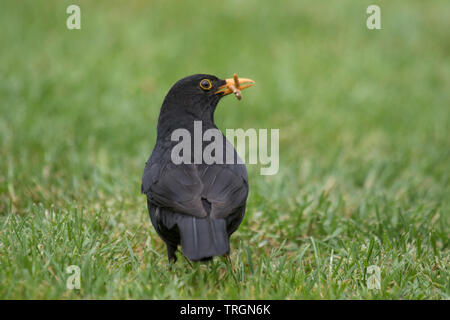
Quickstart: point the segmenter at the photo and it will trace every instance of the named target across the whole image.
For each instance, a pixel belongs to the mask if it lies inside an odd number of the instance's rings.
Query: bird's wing
[[[201,175],[201,180],[203,184],[203,191],[202,195],[207,201],[211,203],[211,216],[215,218],[225,218],[231,214],[237,209],[245,205],[248,194],[248,179],[246,170],[244,164],[235,164],[231,165],[206,165],[198,167]]]
[[[152,162],[148,163],[144,171],[141,190],[154,204],[171,209],[176,212],[182,213],[199,217],[205,217],[207,214],[202,204],[201,195],[203,188],[203,184],[199,177],[196,166],[186,164],[176,165],[169,161],[163,164]]]

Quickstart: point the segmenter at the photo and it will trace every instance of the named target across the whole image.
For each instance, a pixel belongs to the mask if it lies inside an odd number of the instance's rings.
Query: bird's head
[[[170,113],[173,117],[177,114],[181,116],[189,114],[200,119],[212,115],[220,99],[225,96],[232,93],[240,100],[241,98],[241,91],[253,85],[255,81],[245,78],[238,78],[236,73],[233,78],[222,80],[213,75],[201,74],[196,74],[184,78],[175,83],[169,91],[165,99],[161,110],[161,114],[166,113]]]

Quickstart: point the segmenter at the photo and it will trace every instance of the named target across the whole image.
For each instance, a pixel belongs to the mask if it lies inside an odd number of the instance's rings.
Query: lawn
[[[27,1],[3,0],[0,15],[0,296],[4,299],[348,299],[450,299],[449,253],[450,183],[450,8],[448,1],[268,1],[178,1]],[[165,247],[151,225],[140,186],[144,165],[155,143],[157,118],[164,95],[175,81],[193,73],[209,73],[224,78],[236,74],[254,79],[258,85],[244,92],[242,102],[230,96],[221,101],[215,117],[219,128],[255,128],[280,129],[280,170],[273,176],[260,175],[260,165],[248,165],[250,189],[245,220],[231,239],[231,264],[221,256],[208,263],[190,263],[180,255],[174,267],[168,264]],[[366,29],[366,7],[374,2],[381,6],[382,30]],[[66,29],[66,6],[75,3],[81,7],[81,30]],[[70,264],[81,269],[81,288],[70,290],[66,286]],[[380,269],[380,289],[368,287],[372,265]]]

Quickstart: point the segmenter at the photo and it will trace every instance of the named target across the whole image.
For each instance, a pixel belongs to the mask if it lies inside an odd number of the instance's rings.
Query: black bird
[[[218,130],[214,122],[214,112],[220,99],[233,92],[240,100],[241,90],[253,85],[254,81],[235,76],[231,79],[222,80],[212,75],[197,74],[182,79],[175,83],[166,96],[162,105],[158,121],[156,144],[145,167],[142,179],[141,192],[147,196],[147,203],[151,221],[158,234],[166,244],[169,261],[175,262],[177,246],[181,244],[182,252],[191,261],[204,261],[216,256],[226,255],[230,252],[229,238],[243,220],[249,188],[246,167],[239,158],[234,148]],[[196,141],[191,142],[192,148],[190,160],[177,165],[172,159],[172,149],[180,142],[172,140],[172,133],[177,129],[186,129],[194,138],[194,121],[201,121],[202,133],[209,129],[215,129],[222,140],[223,152],[223,160],[208,165],[203,161],[194,161],[210,142],[201,142],[202,149],[192,147]],[[231,164],[226,161],[227,151],[235,161]]]

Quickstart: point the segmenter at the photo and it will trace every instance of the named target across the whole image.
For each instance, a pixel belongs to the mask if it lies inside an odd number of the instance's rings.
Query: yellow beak
[[[237,74],[234,74],[233,78],[225,79],[226,83],[218,88],[219,90],[214,93],[217,94],[221,93],[223,97],[224,96],[230,94],[230,93],[234,93],[237,98],[237,99],[241,100],[242,96],[241,91],[254,85],[255,81],[245,78],[238,78]]]

